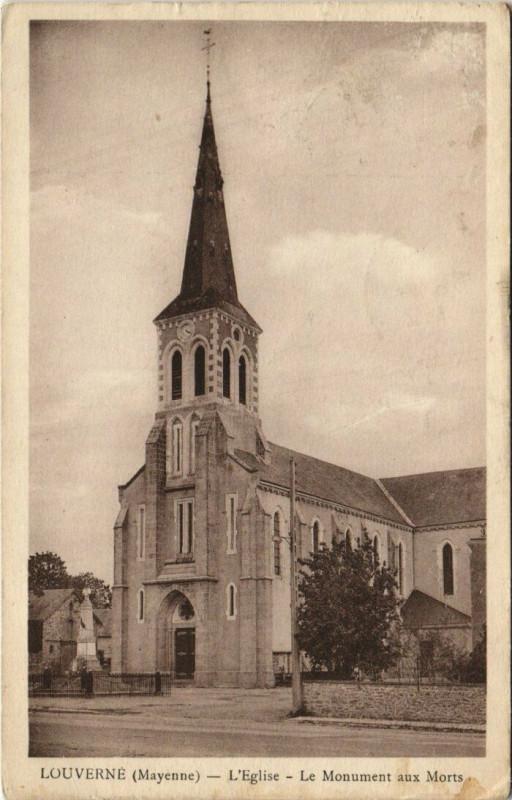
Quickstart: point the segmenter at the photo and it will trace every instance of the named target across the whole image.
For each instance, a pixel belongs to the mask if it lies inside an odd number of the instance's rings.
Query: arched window
[[[138,509],[137,532],[137,558],[142,561],[145,557],[145,539],[146,533],[145,516],[146,508],[144,504],[140,504]]]
[[[200,420],[196,417],[194,417],[191,422],[190,433],[190,474],[195,474],[195,455],[196,441],[197,429],[198,429]]]
[[[171,430],[172,442],[172,474],[177,475],[182,474],[183,464],[183,427],[180,420],[177,419],[173,421]]]
[[[317,554],[319,550],[320,538],[320,525],[318,521],[315,521],[312,528],[312,540],[313,554]]]
[[[274,560],[274,574],[279,576],[281,573],[281,549],[280,526],[280,516],[277,510],[274,515],[273,524],[273,538]]]
[[[189,556],[193,553],[194,545],[194,499],[184,499],[176,501],[176,507],[175,511],[176,515],[177,535],[177,543],[176,548],[178,556]]]
[[[398,564],[397,569],[398,573],[397,575],[398,589],[400,594],[404,593],[403,592],[403,546],[401,541],[398,546]]]
[[[388,531],[387,548],[387,553],[388,561],[387,565],[393,574],[395,574],[396,566],[396,546]]]
[[[227,615],[228,619],[234,619],[237,613],[236,602],[236,588],[234,584],[230,583],[227,587]]]
[[[182,398],[182,357],[181,353],[178,349],[172,356],[171,369],[172,376],[171,377],[171,396],[172,400],[177,400]]]
[[[223,396],[227,398],[231,398],[231,359],[229,350],[226,347],[223,351]]]
[[[144,590],[141,588],[138,593],[138,600],[137,617],[139,622],[144,622]]]
[[[348,550],[352,550],[352,535],[350,529],[347,529],[345,535],[345,539],[346,549]]]
[[[241,355],[239,361],[239,403],[246,405],[247,401],[247,389],[246,385],[247,375],[247,367],[245,355]]]
[[[178,625],[184,622],[190,622],[194,620],[195,614],[193,606],[188,599],[182,596],[182,599],[178,601],[172,616],[172,624]]]
[[[443,548],[442,552],[443,572],[443,593],[446,595],[453,595],[454,593],[453,555],[453,550],[450,544],[446,543]]]
[[[372,544],[374,565],[376,566],[379,564],[380,556],[380,544],[378,534],[374,535]]]
[[[195,396],[200,396],[205,394],[206,390],[206,375],[205,377],[206,363],[205,348],[200,344],[196,349],[194,355],[194,392]]]
[[[237,515],[238,497],[236,493],[226,495],[226,506],[227,528],[227,553],[232,554],[236,553],[237,525]]]

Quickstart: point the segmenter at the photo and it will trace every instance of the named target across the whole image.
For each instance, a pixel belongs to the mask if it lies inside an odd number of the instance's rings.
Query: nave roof
[[[474,468],[450,470],[381,479],[384,486],[417,527],[479,521],[486,519],[486,467]]]
[[[364,475],[269,442],[271,449],[271,464],[262,466],[261,480],[289,489],[290,485],[290,459],[294,457],[296,464],[296,487],[297,491],[328,501],[372,514],[394,522],[405,524],[405,520],[390,501],[374,479]]]
[[[296,464],[296,485],[297,491],[328,501],[378,516],[393,522],[408,524],[407,519],[411,521],[414,527],[420,527],[480,521],[486,519],[486,467],[442,471],[377,480],[364,475],[275,444],[271,443],[271,464],[262,466],[262,480],[289,490],[290,482],[290,459],[294,457]],[[398,506],[399,510],[388,497],[386,491]]]

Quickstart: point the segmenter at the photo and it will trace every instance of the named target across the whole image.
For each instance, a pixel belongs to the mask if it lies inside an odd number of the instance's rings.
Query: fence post
[[[52,674],[51,670],[47,665],[43,672],[43,687],[45,691],[51,692],[52,688]]]
[[[86,692],[88,696],[92,696],[94,692],[93,680],[93,673],[90,669],[87,673],[87,688]]]
[[[161,673],[157,670],[155,673],[155,688],[154,692],[156,696],[161,694]]]

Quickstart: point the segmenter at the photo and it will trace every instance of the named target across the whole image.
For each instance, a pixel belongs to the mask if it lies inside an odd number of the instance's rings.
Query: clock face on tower
[[[187,320],[178,325],[177,336],[179,340],[183,342],[188,340],[193,336],[195,328],[193,321]]]

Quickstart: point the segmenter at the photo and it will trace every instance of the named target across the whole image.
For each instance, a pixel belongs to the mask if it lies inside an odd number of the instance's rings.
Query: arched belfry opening
[[[179,591],[172,591],[162,601],[158,615],[158,621],[157,668],[162,672],[169,672],[173,678],[184,680],[193,680],[195,675],[196,637],[196,617],[194,608],[189,598]]]
[[[231,357],[228,348],[224,348],[222,357],[223,359],[223,379],[222,383],[223,387],[223,396],[227,398],[231,398]]]
[[[196,349],[194,355],[194,393],[195,397],[204,395],[206,392],[206,359],[205,348],[200,344]]]
[[[239,359],[239,402],[244,405],[247,405],[247,365],[245,356],[242,354]]]

